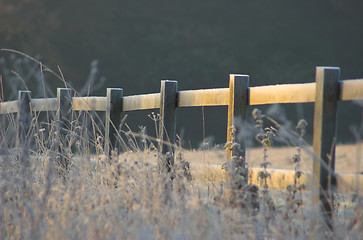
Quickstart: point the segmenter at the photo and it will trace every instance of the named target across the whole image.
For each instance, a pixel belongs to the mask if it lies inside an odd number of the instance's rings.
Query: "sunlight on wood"
[[[277,103],[296,103],[300,102],[301,103],[314,102],[315,98],[315,83],[305,83],[301,84],[291,84],[277,85],[254,87],[250,87],[250,105],[276,104]]]
[[[123,111],[144,110],[160,108],[160,93],[154,93],[152,94],[148,94],[131,96],[127,96],[123,98]]]
[[[73,97],[73,110],[76,111],[82,111],[80,110],[87,111],[106,111],[106,106],[107,98],[105,97]]]
[[[217,89],[212,89],[192,90],[180,91],[179,94],[179,100],[178,107],[182,107],[205,106],[217,106],[228,105],[229,101],[229,88],[219,88]]]
[[[344,101],[353,100],[363,99],[363,79],[358,79],[356,80],[345,80],[341,82],[341,90],[340,99]]]

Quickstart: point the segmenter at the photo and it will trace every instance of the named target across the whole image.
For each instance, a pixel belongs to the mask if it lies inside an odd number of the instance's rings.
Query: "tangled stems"
[[[276,136],[276,134],[278,130],[272,126],[264,128],[264,124],[263,119],[265,117],[259,109],[254,109],[252,113],[252,117],[254,118],[255,122],[255,126],[258,131],[258,132],[255,138],[263,147],[263,162],[259,165],[264,169],[258,173],[258,179],[260,183],[260,187],[261,185],[266,191],[268,188],[267,179],[271,177],[269,173],[267,171],[267,167],[272,164],[268,161],[268,156],[267,151],[272,145],[272,137]]]
[[[301,156],[301,147],[305,133],[307,124],[308,124],[306,120],[302,119],[297,123],[298,137],[297,152],[293,157],[293,164],[295,165],[294,170],[295,170],[294,179],[294,184],[288,185],[287,188],[288,194],[287,201],[291,206],[295,205],[299,207],[303,205],[302,196],[302,192],[306,187],[306,185],[300,183],[301,178],[303,174],[303,173],[300,168]],[[299,192],[299,196],[297,199],[296,194],[298,192]]]

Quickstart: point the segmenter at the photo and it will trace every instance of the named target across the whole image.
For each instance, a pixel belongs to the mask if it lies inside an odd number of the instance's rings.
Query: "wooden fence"
[[[172,152],[176,133],[176,109],[184,107],[209,106],[228,106],[227,143],[232,140],[231,135],[232,125],[237,132],[243,131],[243,124],[246,120],[246,111],[248,106],[257,105],[293,103],[315,103],[313,137],[314,162],[313,167],[313,202],[322,202],[322,210],[330,218],[332,211],[332,194],[335,187],[345,185],[338,182],[342,180],[335,173],[335,154],[336,132],[337,106],[338,101],[349,101],[363,98],[363,79],[353,80],[340,80],[340,69],[333,67],[317,67],[315,83],[291,84],[254,87],[249,87],[249,75],[230,74],[229,88],[178,91],[178,81],[161,81],[161,89],[159,93],[130,96],[123,96],[122,88],[107,88],[107,97],[73,97],[72,89],[57,88],[57,98],[31,99],[31,91],[19,91],[19,100],[0,103],[0,114],[18,113],[19,127],[19,139],[23,139],[24,135],[29,131],[32,111],[57,111],[58,120],[67,119],[72,111],[102,111],[106,112],[105,133],[105,143],[107,151],[115,146],[117,130],[121,120],[121,113],[138,110],[160,109],[159,135],[160,141],[159,149],[161,153]],[[171,166],[174,160],[170,156],[166,161],[166,166]],[[240,139],[239,142],[244,153],[245,148],[244,139]],[[231,150],[228,150],[228,159],[234,154]],[[362,182],[362,176],[358,176],[359,181]],[[65,125],[68,121],[63,121]]]

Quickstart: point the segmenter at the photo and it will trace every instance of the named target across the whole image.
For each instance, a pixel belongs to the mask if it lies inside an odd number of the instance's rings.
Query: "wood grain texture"
[[[73,93],[72,89],[68,88],[57,88],[57,100],[58,108],[57,112],[58,126],[59,137],[60,137],[58,146],[59,152],[59,156],[58,163],[60,164],[63,176],[68,172],[70,165],[69,150],[67,149],[69,146],[69,139],[67,139],[67,135],[71,129],[71,124],[73,120],[72,107],[72,99]]]
[[[178,96],[179,94],[178,101],[178,107],[185,107],[208,106],[219,106],[228,105],[229,103],[229,88],[219,88],[217,89],[211,89],[193,90],[189,90],[179,91]]]
[[[254,87],[250,87],[250,105],[276,104],[281,103],[300,103],[315,102],[315,83],[303,83],[301,84],[289,84],[277,85]]]
[[[32,117],[31,108],[31,92],[29,91],[19,91],[18,110],[17,116],[18,126],[18,144],[20,147],[24,147],[29,143],[31,142],[32,137],[30,133]]]
[[[288,84],[252,87],[250,89],[250,105],[257,105],[285,103],[306,103],[315,101],[315,93],[316,83],[303,83],[301,84]],[[229,103],[229,88],[219,88],[215,89],[187,90],[178,92],[178,100],[177,107],[217,106],[227,106]],[[155,109],[160,108],[160,93],[155,93],[151,94],[147,94],[128,96],[124,96],[123,107],[124,111],[129,111]],[[106,111],[107,105],[107,97],[74,97],[72,101],[72,106],[74,111]],[[344,80],[340,82],[340,100],[346,101],[363,99],[363,79],[355,80]],[[46,99],[32,99],[32,111],[56,111],[57,107],[56,98],[48,98]],[[0,103],[0,114],[18,113],[18,100]]]
[[[340,100],[346,101],[353,100],[363,99],[363,79],[358,79],[356,80],[347,80],[341,81],[340,86]]]
[[[73,111],[106,111],[107,105],[107,97],[73,97],[72,100],[72,105]]]
[[[229,81],[229,100],[228,109],[227,132],[227,142],[232,142],[232,140],[240,144],[242,153],[241,157],[242,156],[245,160],[245,136],[242,131],[244,125],[246,121],[247,115],[247,107],[249,103],[249,76],[245,75],[231,74]],[[236,156],[236,152],[228,149],[227,154],[227,158],[231,160],[232,155]],[[232,137],[232,131],[235,130],[234,135]]]
[[[145,110],[152,109],[156,109],[160,108],[160,93],[153,93],[151,94],[145,94],[141,95],[127,96],[123,98],[123,111],[128,112],[126,111]]]
[[[57,111],[57,98],[45,98],[43,99],[32,99],[31,103],[32,111],[39,111],[37,112],[46,111]]]
[[[105,148],[106,152],[110,155],[112,150],[117,149],[117,138],[119,127],[121,120],[123,93],[123,89],[117,88],[107,88],[107,105],[105,117]]]
[[[72,89],[66,88],[57,88],[57,103],[58,107],[57,114],[58,119],[62,124],[65,129],[69,129],[69,124],[72,120],[72,104],[72,99],[73,93]]]
[[[229,78],[229,100],[228,109],[227,132],[227,143],[236,143],[240,145],[239,149],[235,147],[227,148],[227,159],[232,160],[232,167],[231,176],[235,185],[239,188],[246,185],[248,180],[248,172],[245,159],[246,160],[245,156],[246,150],[246,134],[244,134],[245,125],[247,118],[247,109],[249,102],[249,76],[247,75],[230,74]]]
[[[327,225],[332,228],[333,198],[333,193],[336,186],[335,169],[335,153],[337,121],[337,105],[339,98],[339,87],[340,69],[331,67],[316,67],[316,97],[314,107],[313,145],[314,158],[313,165],[313,185],[314,189],[313,194],[313,203],[321,202],[321,211]]]
[[[171,168],[174,164],[174,147],[176,135],[176,119],[177,97],[177,89],[178,85],[177,81],[161,81],[160,98],[160,109],[159,132],[159,151],[163,154],[169,153],[169,155],[165,157],[165,161],[163,164],[165,169],[170,172]]]
[[[17,113],[19,110],[19,106],[18,108],[19,101],[17,100],[13,101],[3,102],[0,103],[0,114],[4,114]]]

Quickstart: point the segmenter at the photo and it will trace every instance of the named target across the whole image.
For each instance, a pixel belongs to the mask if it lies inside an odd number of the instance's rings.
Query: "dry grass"
[[[32,129],[24,146],[18,146],[14,138],[16,134],[16,119],[12,116],[6,116],[6,120],[0,118],[3,127],[7,122],[6,128],[0,128],[0,239],[7,239],[306,239],[310,238],[325,239],[363,239],[363,200],[359,195],[335,194],[334,230],[329,232],[320,218],[318,206],[311,204],[311,191],[297,192],[270,189],[253,185],[237,186],[228,175],[221,181],[217,180],[216,172],[210,171],[209,164],[220,165],[225,161],[225,154],[222,150],[188,151],[177,148],[176,163],[171,173],[164,172],[158,163],[164,159],[155,149],[154,143],[141,134],[142,151],[137,146],[137,139],[131,130],[122,132],[118,139],[125,152],[119,155],[113,154],[110,159],[104,158],[101,139],[103,131],[98,116],[83,112],[74,115],[64,136],[60,136],[53,114],[47,113],[46,123],[41,123],[38,119],[38,115],[34,116]],[[295,148],[268,149],[268,156],[273,168],[295,168],[289,161],[296,152]],[[351,149],[341,153],[338,146],[337,155],[337,169],[344,168],[341,172],[356,172],[358,169],[345,169],[354,158]],[[261,149],[252,149],[247,152],[249,166],[259,166],[265,160]],[[188,164],[204,164],[203,172],[209,172],[208,176],[198,180],[198,171],[188,172]],[[302,155],[300,169],[310,171],[311,161],[309,155]],[[59,159],[59,153],[70,160],[70,168],[66,172]],[[317,224],[311,225],[311,219],[315,219]],[[97,161],[90,161],[91,157]]]
[[[363,165],[360,166],[360,169],[357,169],[357,159],[359,159],[359,151],[363,152],[363,142],[357,144],[341,145],[337,145],[336,150],[336,163],[335,168],[338,173],[349,173],[356,174],[363,173]],[[221,165],[225,161],[226,153],[222,150],[215,149],[213,150],[207,150],[203,151],[193,150],[184,152],[185,159],[192,163],[199,164]],[[272,167],[278,169],[294,170],[294,165],[292,161],[292,157],[296,152],[296,147],[277,147],[269,149],[268,153],[269,161],[272,163]],[[263,149],[256,147],[247,149],[246,153],[246,157],[249,167],[260,167],[261,160],[263,157]],[[310,154],[303,152],[301,162],[301,169],[304,171],[312,171],[312,158]],[[312,152],[312,146],[307,148]]]
[[[124,139],[119,139],[126,152],[119,155],[113,154],[110,160],[104,156],[99,134],[103,132],[98,128],[94,117],[90,115],[91,121],[75,114],[75,119],[62,138],[57,132],[56,122],[49,121],[45,127],[34,118],[32,131],[28,136],[34,137],[32,141],[21,141],[30,145],[16,147],[11,140],[16,131],[14,127],[15,119],[10,119],[8,127],[2,132],[0,158],[0,235],[2,239],[205,239],[305,239],[313,237],[324,239],[330,236],[337,239],[358,239],[363,237],[363,204],[361,196],[336,195],[334,226],[334,232],[327,231],[319,215],[318,207],[311,204],[309,190],[300,194],[284,190],[274,190],[254,185],[237,187],[227,174],[223,181],[208,168],[210,164],[222,165],[225,160],[225,153],[220,150],[186,151],[177,147],[176,163],[171,174],[164,172],[158,163],[163,160],[155,148],[154,143],[140,134],[144,150],[137,149],[137,134],[130,132],[123,132]],[[204,164],[204,172],[210,173],[200,181],[197,171],[192,172],[192,181],[188,169],[189,164]],[[251,160],[250,165],[261,160],[262,149],[251,149],[247,155]],[[70,171],[64,172],[59,160],[59,152],[70,159]],[[269,149],[270,160],[274,168],[284,165],[282,160],[279,165],[274,159],[273,149]],[[281,160],[291,153],[281,148],[276,150]],[[312,227],[311,222],[312,218],[317,220],[317,224]],[[258,152],[256,159],[252,157],[254,150]],[[91,157],[97,161],[90,161]]]
[[[8,152],[0,157],[0,189],[1,193],[0,202],[0,234],[3,239],[176,239],[305,239],[311,237],[310,217],[315,208],[309,204],[308,196],[305,196],[303,207],[290,206],[286,200],[288,194],[283,191],[269,191],[275,202],[270,206],[261,195],[252,200],[251,194],[242,191],[236,192],[228,182],[221,182],[188,180],[184,175],[183,169],[176,167],[174,180],[170,181],[169,175],[164,173],[155,165],[148,163],[148,156],[154,156],[157,152],[140,152],[136,154],[123,154],[112,160],[110,164],[85,160],[75,160],[65,180],[59,176],[55,159],[39,155],[29,157],[21,154],[21,151]],[[362,202],[350,199],[349,196],[341,196],[336,211],[334,238],[357,239],[362,236]],[[197,152],[195,160],[188,154],[188,159],[196,161],[203,152]],[[180,160],[176,165],[181,166]],[[260,207],[255,208],[256,202]]]
[[[327,231],[318,214],[318,206],[311,205],[310,191],[306,191],[300,196],[285,190],[260,189],[254,185],[248,185],[242,188],[236,187],[227,175],[223,181],[209,169],[210,164],[221,165],[225,160],[225,154],[222,150],[187,151],[177,147],[176,163],[172,173],[165,173],[157,163],[164,159],[159,155],[151,141],[144,142],[145,150],[126,148],[131,143],[135,148],[136,134],[129,132],[125,135],[126,139],[121,141],[127,151],[119,155],[113,154],[111,159],[104,158],[102,144],[98,140],[99,132],[93,120],[90,128],[81,127],[86,121],[78,116],[64,138],[53,132],[55,122],[50,123],[49,134],[35,121],[31,136],[35,136],[31,146],[24,146],[19,148],[9,147],[6,142],[15,131],[10,124],[2,136],[0,156],[0,235],[2,239],[203,239],[305,239],[313,237],[324,239],[328,236],[337,239],[358,239],[363,237],[363,204],[362,197],[336,194],[334,232]],[[281,165],[275,159],[275,150],[269,148],[269,156],[274,168],[282,166],[291,150],[278,148],[276,152]],[[62,146],[60,151],[71,159],[71,166],[66,175],[59,164],[58,146]],[[186,167],[190,164],[204,164],[203,173],[208,172],[205,178],[196,177],[200,172],[192,170],[192,181]],[[262,149],[252,149],[247,153],[251,166],[261,160]],[[317,219],[318,223],[312,229],[311,218]],[[9,123],[15,123],[14,119]]]

